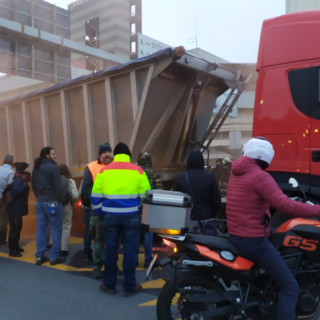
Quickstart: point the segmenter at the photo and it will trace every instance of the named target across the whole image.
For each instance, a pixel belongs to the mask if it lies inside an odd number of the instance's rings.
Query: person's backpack
[[[68,180],[65,176],[61,176],[61,181],[62,185],[63,195],[60,202],[63,206],[68,204],[71,200],[70,189],[69,181]]]
[[[2,201],[3,199],[4,203],[8,204],[12,202],[13,198],[11,194],[11,190],[13,185],[13,183],[9,183],[11,184],[7,185],[2,194],[3,194]]]

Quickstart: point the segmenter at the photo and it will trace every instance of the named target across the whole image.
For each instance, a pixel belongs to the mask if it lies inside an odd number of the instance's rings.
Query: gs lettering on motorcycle
[[[287,247],[297,247],[303,250],[311,251],[315,251],[319,242],[318,240],[314,240],[304,239],[302,237],[294,236],[287,236],[284,240],[283,244]]]

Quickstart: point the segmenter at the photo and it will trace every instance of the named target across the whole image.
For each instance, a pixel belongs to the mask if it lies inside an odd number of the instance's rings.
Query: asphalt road
[[[155,308],[155,300],[160,289],[151,286],[160,287],[162,280],[158,280],[145,284],[146,287],[142,293],[128,298],[122,297],[121,276],[118,280],[118,293],[113,296],[107,295],[99,290],[100,281],[91,278],[91,271],[65,271],[45,266],[35,266],[35,264],[6,258],[0,257],[0,319],[7,320],[70,320],[113,319],[156,319]],[[137,278],[139,282],[145,281],[145,271],[137,271]]]
[[[11,258],[7,255],[10,251],[6,248],[0,248],[0,320],[86,320],[105,319],[112,320],[121,319],[136,320],[140,319],[157,320],[155,308],[156,300],[164,281],[154,272],[149,282],[145,283],[146,272],[143,268],[144,254],[139,254],[139,266],[136,273],[137,281],[142,284],[144,289],[142,293],[128,298],[122,296],[122,277],[118,277],[118,293],[114,296],[107,295],[99,290],[100,280],[92,279],[92,267],[84,262],[83,247],[83,233],[84,225],[81,212],[75,212],[73,218],[72,235],[69,246],[69,255],[66,262],[62,265],[52,266],[47,262],[41,266],[35,266],[35,260],[36,244],[35,240],[36,226],[36,219],[33,206],[31,202],[29,216],[24,217],[24,225],[20,244],[25,250],[22,258]],[[118,265],[122,270],[122,255],[120,250]]]

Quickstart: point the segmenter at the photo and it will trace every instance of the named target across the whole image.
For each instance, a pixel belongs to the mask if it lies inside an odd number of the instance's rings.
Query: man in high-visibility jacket
[[[117,268],[119,241],[121,235],[122,243],[124,248],[123,269],[124,273],[123,294],[126,297],[139,293],[142,289],[141,285],[137,284],[135,273],[137,257],[137,250],[140,232],[140,213],[139,209],[141,197],[146,191],[151,189],[146,173],[139,167],[131,163],[131,153],[127,145],[120,143],[114,148],[114,162],[103,168],[97,176],[93,188],[91,198],[92,206],[98,216],[103,216],[104,220],[105,255],[104,264],[105,268],[104,277],[104,283],[100,284],[100,289],[104,292],[110,294],[116,294]]]
[[[90,199],[94,182],[100,170],[112,162],[112,150],[109,143],[105,143],[100,145],[99,146],[99,157],[87,165],[85,169],[83,178],[81,196],[82,203],[85,208],[85,219],[87,224],[86,233],[84,239],[84,246],[85,260],[88,261],[92,260],[91,251],[91,235],[94,241],[93,260],[93,277],[97,279],[102,277],[102,273],[101,271],[103,264],[104,248],[103,225],[103,219],[95,214],[91,209],[91,201]]]

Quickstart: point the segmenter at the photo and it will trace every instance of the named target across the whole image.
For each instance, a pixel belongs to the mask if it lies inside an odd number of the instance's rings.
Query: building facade
[[[320,10],[320,0],[286,0],[286,13],[291,13],[303,11],[318,10]]]
[[[0,28],[0,52],[1,59],[0,68],[0,72],[16,76],[34,79],[41,81],[53,83],[67,81],[71,79],[71,69],[70,52],[61,48],[57,49],[53,46],[43,45],[38,40],[40,37],[40,31],[46,32],[50,40],[54,34],[66,39],[70,39],[70,22],[69,11],[42,0],[25,1],[17,0],[0,0],[0,18],[4,19],[1,24],[6,26]],[[24,30],[30,30],[28,27],[35,28],[31,30],[36,34],[37,40],[33,41],[29,38],[11,32],[10,26],[14,26],[14,31],[19,30],[18,24]]]
[[[71,40],[118,55],[130,59],[131,53],[135,51],[138,32],[142,33],[142,5],[141,0],[79,0],[67,6],[70,12],[70,20]],[[74,65],[92,70],[108,67],[110,65],[103,65],[102,67],[100,62],[73,54],[72,59]]]
[[[212,63],[217,63],[222,67],[231,71],[236,72],[240,71],[245,77],[252,76],[246,88],[235,105],[233,111],[223,124],[214,140],[212,142],[209,149],[210,154],[208,166],[214,165],[216,159],[220,158],[229,157],[234,159],[240,156],[243,145],[252,137],[254,106],[256,85],[258,74],[256,71],[256,64],[251,63],[247,64],[231,63],[219,57],[205,51],[199,48],[188,51]],[[217,109],[219,109],[226,99],[228,91],[217,99]],[[215,112],[212,115],[211,121],[215,118]]]

